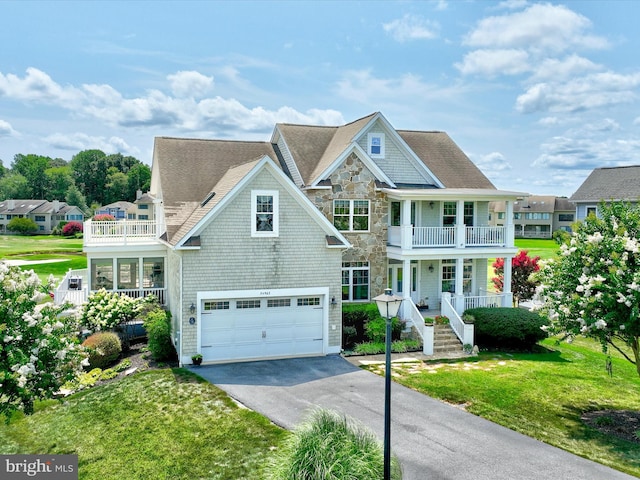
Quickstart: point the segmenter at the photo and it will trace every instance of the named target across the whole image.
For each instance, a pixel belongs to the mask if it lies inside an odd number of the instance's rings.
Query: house
[[[521,201],[514,202],[513,209],[513,220],[516,238],[536,238],[551,239],[554,231],[561,230],[570,232],[572,224],[575,220],[575,206],[565,197],[531,195]],[[500,226],[505,225],[506,205],[504,201],[491,202],[489,207],[490,213],[490,224]]]
[[[49,234],[62,222],[76,221],[83,222],[84,218],[84,214],[80,208],[56,200],[52,201],[27,199],[23,200],[17,199],[10,199],[0,202],[0,233],[8,233],[7,225],[14,218],[28,218],[34,221],[38,227],[37,234]]]
[[[602,202],[617,201],[625,201],[636,205],[640,199],[640,166],[607,167],[594,169],[574,194],[569,199],[575,204],[576,220],[584,220],[590,213],[597,214],[598,204]]]
[[[132,220],[150,220],[155,221],[155,209],[154,205],[157,201],[153,195],[148,192],[144,194],[139,189],[136,195],[136,199],[130,208],[126,211],[127,219]]]
[[[488,258],[515,256],[513,214],[514,203],[525,197],[526,193],[497,190],[446,133],[396,130],[381,113],[375,113],[350,123],[334,127],[286,124],[277,124],[269,142],[185,139],[161,137],[155,139],[150,193],[157,221],[86,222],[84,244],[89,266],[88,290],[104,287],[137,296],[153,293],[163,301],[172,314],[174,340],[182,363],[189,363],[191,355],[199,351],[208,362],[336,353],[341,350],[341,303],[368,301],[388,288],[404,298],[401,317],[421,331],[425,324],[417,306],[428,304],[451,317],[454,331],[462,330],[461,312],[468,307],[489,304],[511,306],[510,269],[505,268],[506,290],[497,294],[486,292]],[[503,226],[489,226],[489,202],[504,201],[508,219]]]
[[[135,205],[131,202],[123,201],[117,201],[100,207],[95,211],[94,215],[109,215],[113,216],[117,220],[123,220],[128,218],[127,212],[134,209]]]

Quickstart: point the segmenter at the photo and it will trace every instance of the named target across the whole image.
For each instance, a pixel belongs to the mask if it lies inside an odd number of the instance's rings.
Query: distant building
[[[94,215],[104,215],[104,214],[113,216],[117,220],[124,220],[128,218],[126,214],[136,206],[131,202],[123,201],[119,201],[101,207],[96,210]]]
[[[602,202],[619,201],[627,201],[633,204],[637,204],[640,198],[640,166],[625,166],[623,167],[610,167],[594,169],[574,194],[570,197],[570,201],[575,204],[576,220],[582,220],[592,213],[597,214],[598,204]]]
[[[551,238],[554,231],[558,230],[571,231],[571,225],[575,220],[575,206],[566,197],[544,196],[532,195],[520,201],[514,202],[513,209],[513,220],[515,238]],[[505,224],[506,210],[506,202],[490,202],[490,225],[501,226]]]
[[[34,221],[38,227],[37,233],[42,234],[50,234],[57,225],[61,222],[77,221],[81,223],[84,221],[84,215],[82,211],[79,207],[55,200],[50,202],[46,200],[20,199],[11,199],[0,202],[0,233],[8,233],[7,226],[10,221],[15,218],[28,218]]]

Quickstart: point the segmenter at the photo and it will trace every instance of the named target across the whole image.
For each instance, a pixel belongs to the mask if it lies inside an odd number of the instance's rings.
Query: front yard
[[[599,345],[588,339],[576,339],[573,344],[564,343],[557,345],[552,338],[541,342],[545,348],[542,354],[483,352],[476,358],[439,362],[393,364],[394,381],[433,397],[458,406],[472,413],[552,445],[636,476],[640,476],[640,421],[630,430],[628,424],[620,426],[628,433],[624,439],[615,434],[617,417],[611,411],[627,411],[640,412],[640,380],[633,366],[619,356],[612,355],[612,377],[605,370],[606,356],[601,353]],[[377,373],[384,374],[384,365],[369,367]],[[600,412],[600,418],[587,419],[594,412]],[[627,423],[637,417],[627,417]]]
[[[147,371],[83,391],[66,398],[63,402],[51,401],[40,404],[33,416],[14,418],[9,425],[0,421],[0,452],[4,454],[19,453],[79,454],[79,479],[141,479],[179,479],[190,480],[200,478],[225,480],[260,479],[273,452],[289,434],[258,414],[238,406],[222,391],[184,369],[162,369]]]

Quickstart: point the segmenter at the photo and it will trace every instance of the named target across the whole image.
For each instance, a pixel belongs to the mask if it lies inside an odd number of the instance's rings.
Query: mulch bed
[[[605,434],[614,436],[630,442],[640,443],[640,412],[627,410],[604,410],[584,413],[581,418],[584,423],[593,428]]]

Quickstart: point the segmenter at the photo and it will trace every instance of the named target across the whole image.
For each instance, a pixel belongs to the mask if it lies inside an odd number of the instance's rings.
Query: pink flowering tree
[[[73,317],[66,317],[60,315],[67,306],[54,306],[48,294],[52,288],[53,276],[45,286],[33,271],[23,271],[14,266],[9,266],[4,262],[0,262],[0,415],[5,415],[8,420],[14,411],[21,411],[28,415],[33,412],[35,401],[52,397],[66,381],[73,379],[81,370],[86,357],[84,349],[77,341],[77,320]]]
[[[542,263],[542,267],[538,275],[541,282],[538,291],[544,302],[543,310],[547,313],[550,322],[547,329],[550,333],[568,336],[583,335],[598,340],[606,353],[610,347],[620,352],[627,360],[636,365],[636,371],[640,374],[640,207],[618,202],[598,206],[599,216],[591,215],[579,225],[568,243],[561,246],[559,258]]]
[[[98,215],[94,215],[93,220],[96,221],[114,221],[116,220],[114,216],[109,214],[96,214]]]

